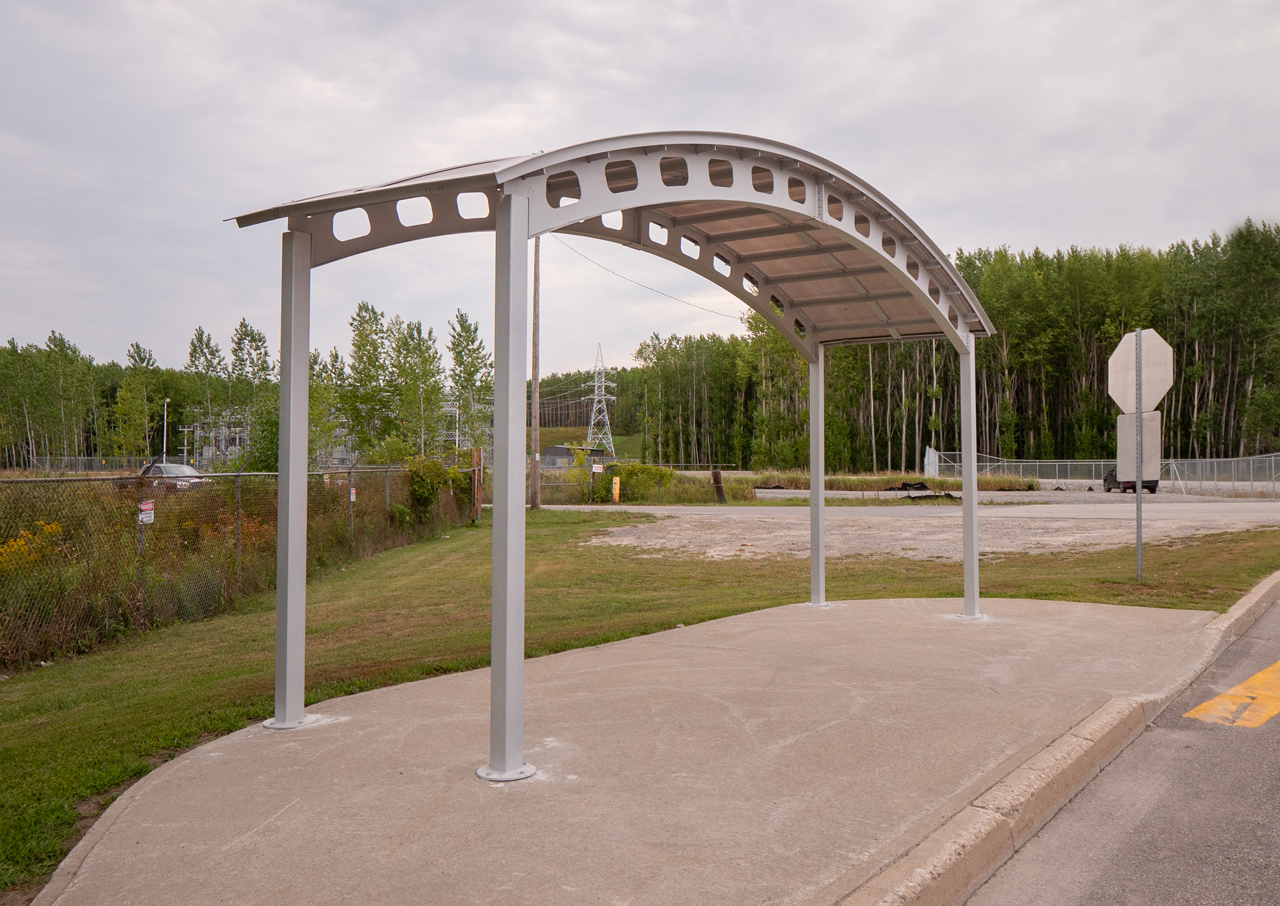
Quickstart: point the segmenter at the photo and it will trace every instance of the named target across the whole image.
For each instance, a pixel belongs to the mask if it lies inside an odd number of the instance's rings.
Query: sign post
[[[1142,330],[1137,328],[1134,332],[1135,340],[1135,421],[1136,451],[1135,472],[1136,530],[1136,578],[1139,583],[1142,579],[1142,504],[1143,482],[1143,420],[1144,410],[1142,404]]]
[[[1117,419],[1117,480],[1123,484],[1133,474],[1136,503],[1136,572],[1138,581],[1142,580],[1142,497],[1147,444],[1154,443],[1155,462],[1154,473],[1157,480],[1159,476],[1160,422],[1159,414],[1146,408],[1157,405],[1173,384],[1173,350],[1155,330],[1138,329],[1123,336],[1109,359],[1109,392],[1124,414]],[[1122,435],[1132,429],[1134,441],[1131,451]],[[1133,420],[1132,428],[1127,424],[1131,416]]]

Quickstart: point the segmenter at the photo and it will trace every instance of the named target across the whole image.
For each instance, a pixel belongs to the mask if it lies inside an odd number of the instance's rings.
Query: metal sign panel
[[[1144,411],[1152,411],[1173,385],[1173,349],[1154,329],[1142,329],[1142,402]],[[1110,357],[1108,365],[1109,377],[1109,393],[1125,414],[1136,412],[1136,331],[1123,336]]]
[[[1117,419],[1117,480],[1124,482],[1136,481],[1137,465],[1136,440],[1136,413],[1120,415]],[[1157,480],[1160,476],[1161,450],[1161,412],[1143,412],[1143,458],[1142,475],[1144,481]],[[1146,344],[1144,335],[1144,358]]]
[[[605,470],[603,464],[599,463],[592,463],[592,471],[595,473],[601,473]]]

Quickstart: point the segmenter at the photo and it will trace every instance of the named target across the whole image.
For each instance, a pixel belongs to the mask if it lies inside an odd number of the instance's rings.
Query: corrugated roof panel
[[[869,292],[883,292],[895,289],[902,285],[899,278],[888,272],[882,271],[877,274],[869,274],[860,280]]]
[[[891,321],[915,321],[928,317],[927,313],[922,310],[918,302],[912,298],[905,298],[898,300],[883,300],[877,303]]]

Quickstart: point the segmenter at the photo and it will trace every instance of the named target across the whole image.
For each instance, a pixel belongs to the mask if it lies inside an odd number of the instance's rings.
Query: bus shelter
[[[523,756],[527,327],[529,239],[554,231],[618,243],[674,262],[733,294],[777,328],[809,363],[811,604],[825,604],[824,515],[824,349],[833,346],[942,339],[960,354],[964,616],[979,618],[974,341],[995,331],[976,297],[947,257],[905,213],[874,188],[837,164],[789,145],[744,135],[698,132],[672,132],[619,136],[532,155],[473,163],[283,204],[234,218],[240,228],[284,218],[281,308],[280,440],[277,563],[275,715],[266,725],[284,730],[304,725],[305,606],[310,282],[314,267],[398,243],[468,232],[495,233],[494,440],[490,761],[477,772],[485,780],[517,780],[535,773]]]

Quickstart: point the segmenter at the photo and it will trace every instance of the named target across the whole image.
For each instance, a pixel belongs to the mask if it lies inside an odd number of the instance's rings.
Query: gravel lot
[[[1134,495],[1082,491],[986,492],[980,496],[979,543],[984,558],[1010,552],[1081,551],[1133,545],[1135,534]],[[655,556],[667,551],[723,558],[778,555],[807,556],[809,549],[809,515],[806,506],[644,507],[616,507],[659,515],[655,523],[614,528],[591,543],[632,546],[653,551]],[[960,561],[962,557],[961,512],[959,506],[830,506],[826,509],[827,556],[873,555]],[[1163,493],[1143,496],[1143,542],[1167,543],[1203,534],[1280,526],[1280,504],[1270,501],[1219,498]],[[791,495],[798,492],[761,492],[761,497]],[[858,492],[832,493],[828,496],[861,496]]]

